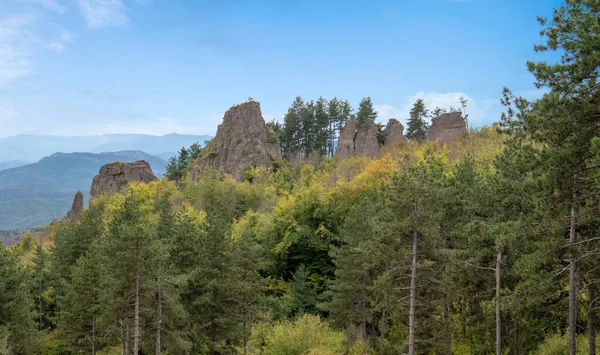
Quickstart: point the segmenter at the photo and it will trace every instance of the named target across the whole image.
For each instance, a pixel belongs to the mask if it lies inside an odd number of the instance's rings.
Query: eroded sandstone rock
[[[346,123],[342,130],[338,139],[337,147],[334,155],[342,159],[352,157],[355,153],[355,145],[354,141],[357,129],[357,122],[356,118],[353,114],[350,119]]]
[[[358,126],[358,129],[354,141],[354,153],[357,155],[372,156],[376,155],[379,151],[379,142],[377,137],[378,131],[377,125],[373,124],[362,124]]]
[[[84,202],[83,195],[81,191],[77,191],[75,195],[73,200],[72,207],[68,215],[68,219],[72,220],[73,221],[77,221],[81,219],[81,215],[84,208]]]
[[[236,180],[243,180],[245,170],[252,166],[273,168],[273,162],[281,158],[281,150],[277,142],[269,142],[268,131],[263,118],[259,102],[252,101],[233,106],[226,112],[214,138],[202,151],[196,163],[197,167],[214,166],[217,171],[231,174]],[[198,170],[192,169],[192,178],[196,178]]]
[[[356,119],[353,115],[342,130],[338,141],[335,156],[344,159],[355,155],[372,156],[379,154],[381,146],[379,139],[379,129],[377,124],[358,124]],[[403,133],[404,126],[398,120],[391,118],[382,133],[384,144],[385,145],[401,140],[405,140]]]
[[[436,141],[442,144],[448,143],[455,138],[460,137],[467,133],[466,123],[460,112],[451,112],[449,113],[445,113],[432,119],[432,125],[430,126],[427,138],[428,141]]]
[[[104,195],[108,196],[122,191],[132,182],[144,182],[146,183],[157,180],[148,162],[142,160],[129,163],[119,162],[115,162],[104,165],[100,168],[99,174],[94,177],[92,181],[92,185],[90,191],[90,201],[97,197]]]
[[[384,141],[386,145],[399,141],[406,141],[403,132],[404,127],[397,119],[391,118],[388,122],[385,128],[384,133],[385,140]]]

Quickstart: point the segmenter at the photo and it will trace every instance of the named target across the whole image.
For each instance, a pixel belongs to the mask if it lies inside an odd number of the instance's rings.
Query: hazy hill
[[[13,160],[9,160],[11,161],[4,161],[0,162],[0,171],[3,170],[21,166],[29,164],[29,162],[25,161]]]
[[[137,134],[111,134],[109,135],[83,136],[50,136],[20,135],[0,138],[0,163],[11,161],[37,161],[43,157],[59,152],[71,153],[76,152],[89,152],[96,153],[129,150],[138,150],[155,155],[167,152],[177,152],[183,146],[187,147],[196,142],[202,144],[211,136],[197,135],[169,134],[162,136],[157,136]]]
[[[47,223],[54,217],[59,219],[63,217],[70,208],[74,194],[77,190],[81,190],[87,200],[92,178],[97,174],[101,166],[110,162],[119,161],[127,162],[139,160],[147,160],[155,173],[159,178],[165,172],[166,160],[138,151],[122,151],[118,152],[96,154],[92,153],[56,153],[42,159],[36,163],[0,171],[0,229],[17,228],[27,228]]]

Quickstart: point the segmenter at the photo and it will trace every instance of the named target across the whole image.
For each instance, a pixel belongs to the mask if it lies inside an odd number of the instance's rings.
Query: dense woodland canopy
[[[207,167],[194,182],[186,172],[193,160],[186,155],[175,161],[171,179],[131,186],[127,193],[96,199],[79,222],[62,221],[49,225],[43,243],[29,236],[10,249],[0,249],[0,354],[161,354],[581,354],[596,354],[600,231],[600,161],[599,114],[600,2],[588,0],[568,0],[551,19],[540,19],[546,43],[535,47],[537,51],[558,51],[562,57],[558,63],[528,62],[538,86],[549,91],[533,103],[504,90],[505,111],[498,126],[475,129],[444,147],[423,141],[428,112],[416,103],[408,125],[409,142],[401,142],[375,158],[356,157],[340,161],[330,157],[335,136],[353,110],[347,101],[336,99],[305,102],[298,96],[286,115],[284,125],[269,124],[273,138],[280,141],[285,152],[304,159],[283,159],[275,173],[251,168],[251,182],[238,182]],[[367,97],[356,113],[361,122],[372,122],[376,115]]]

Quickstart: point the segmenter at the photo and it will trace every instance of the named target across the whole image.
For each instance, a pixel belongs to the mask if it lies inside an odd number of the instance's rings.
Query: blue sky
[[[296,95],[309,99],[338,97],[349,99],[355,107],[363,96],[371,96],[383,122],[393,116],[404,122],[412,102],[420,96],[430,107],[456,105],[461,94],[469,99],[469,113],[472,124],[483,125],[497,121],[502,110],[499,100],[504,85],[532,99],[539,95],[525,66],[525,61],[540,59],[540,55],[533,52],[533,45],[541,42],[536,15],[549,16],[561,2],[557,0],[343,0],[263,0],[0,0],[0,137],[24,133],[33,134],[86,135],[110,133],[171,133],[214,134],[224,112],[232,105],[252,97],[261,103],[265,119],[281,118]]]

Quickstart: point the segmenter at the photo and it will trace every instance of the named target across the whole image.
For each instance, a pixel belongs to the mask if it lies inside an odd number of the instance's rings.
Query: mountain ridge
[[[140,151],[119,151],[117,152],[94,153],[82,152],[68,153],[58,152],[42,158],[38,162],[0,171],[0,229],[19,228],[28,228],[48,223],[54,218],[59,219],[65,216],[71,205],[73,197],[77,190],[81,190],[87,202],[92,180],[103,165],[117,161],[130,162],[141,160],[147,161],[156,175],[160,177],[165,172],[166,160]]]

